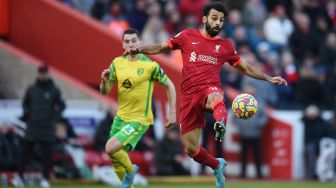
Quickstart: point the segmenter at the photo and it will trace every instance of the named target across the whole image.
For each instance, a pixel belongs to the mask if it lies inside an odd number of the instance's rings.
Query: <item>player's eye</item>
[[[125,44],[126,42],[128,45],[129,41],[130,40],[125,40]]]

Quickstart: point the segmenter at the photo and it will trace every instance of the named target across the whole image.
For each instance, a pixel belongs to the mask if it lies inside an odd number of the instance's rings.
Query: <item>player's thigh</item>
[[[224,92],[218,87],[209,87],[206,91],[206,109],[211,109],[211,105],[212,105],[214,101],[221,100],[223,100]]]
[[[195,96],[192,100],[184,101],[185,105],[184,106],[180,108],[180,126],[181,130],[180,131],[182,135],[183,135],[192,131],[199,128],[203,128],[205,126],[205,122],[204,115],[205,111],[203,101],[203,96],[201,95],[199,96]]]
[[[112,154],[118,151],[122,148],[122,144],[119,140],[119,139],[115,137],[111,137],[113,138],[110,138],[107,142],[105,146],[105,152],[111,154]]]
[[[122,145],[122,148],[127,151],[128,150],[133,150],[136,146],[149,127],[149,125],[145,125],[137,122],[125,122],[125,123],[118,133],[117,131],[117,133],[112,137],[114,137],[120,141]]]
[[[197,128],[193,130],[182,135],[182,140],[185,147],[185,149],[188,154],[192,154],[196,152],[199,146],[199,142],[201,134],[201,128]]]
[[[113,123],[110,130],[108,138],[111,138],[121,130],[126,123],[126,122],[122,120],[119,116],[115,116],[113,120]]]
[[[113,153],[121,149],[122,147],[122,142],[117,138],[114,136],[118,134],[126,123],[126,122],[123,121],[119,116],[115,116],[114,120],[109,133],[109,138],[105,146],[105,151],[108,153]]]

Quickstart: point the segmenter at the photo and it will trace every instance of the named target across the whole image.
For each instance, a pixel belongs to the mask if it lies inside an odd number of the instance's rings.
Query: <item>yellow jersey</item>
[[[139,59],[136,61],[129,61],[127,57],[121,56],[114,59],[109,68],[110,74],[109,83],[115,83],[116,80],[118,84],[118,106],[117,115],[124,121],[133,121],[141,123],[147,125],[153,124],[152,101],[152,96],[154,85],[153,81],[157,81],[161,84],[167,80],[167,76],[159,65],[159,64],[142,54],[141,53]]]

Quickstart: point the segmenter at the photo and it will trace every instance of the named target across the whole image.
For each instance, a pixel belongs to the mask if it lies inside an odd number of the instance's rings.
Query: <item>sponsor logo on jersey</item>
[[[192,52],[190,55],[190,60],[188,61],[192,62],[196,62],[196,60],[202,62],[204,62],[212,64],[217,64],[217,58],[214,57],[201,54],[197,55],[196,52]]]
[[[190,55],[190,62],[195,62],[197,57],[197,56],[196,52],[192,52]]]
[[[202,54],[198,56],[197,61],[201,61],[212,64],[217,64],[217,58],[211,56],[203,55]]]
[[[126,88],[127,89],[133,88],[133,85],[130,79],[129,78],[125,80],[122,82],[122,87]]]

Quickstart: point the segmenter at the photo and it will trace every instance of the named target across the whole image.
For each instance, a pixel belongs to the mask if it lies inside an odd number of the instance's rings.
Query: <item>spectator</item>
[[[334,30],[336,27],[336,2],[331,0],[329,0],[326,5],[325,7],[327,14],[333,25]]]
[[[65,104],[62,98],[60,90],[55,85],[48,73],[48,66],[46,65],[39,66],[36,82],[31,86],[27,90],[23,100],[23,119],[27,124],[26,135],[24,141],[23,150],[20,168],[20,175],[23,179],[23,174],[28,163],[34,147],[38,146],[40,148],[43,155],[41,159],[39,160],[43,168],[43,178],[39,184],[43,187],[51,187],[48,181],[51,162],[52,148],[53,143],[55,140],[55,123],[65,108]]]
[[[146,11],[147,11],[147,15],[150,17],[160,17],[161,11],[162,13],[160,5],[155,1],[154,1],[150,3],[147,2]]]
[[[78,139],[77,135],[74,130],[71,124],[70,124],[68,119],[63,117],[60,117],[57,121],[57,125],[64,127],[66,132],[66,140],[70,145],[75,146],[81,146],[82,144],[80,140]]]
[[[165,22],[164,24],[166,29],[170,36],[175,35],[181,31],[182,24],[182,20],[179,12],[178,12],[176,3],[174,0],[171,0],[167,1],[164,7],[164,14]]]
[[[304,59],[305,56],[310,55],[316,56],[318,52],[319,43],[318,38],[316,31],[312,30],[311,27],[310,21],[307,15],[301,12],[298,12],[294,14],[295,26],[296,26],[294,31],[290,37],[290,46],[295,58],[300,62]]]
[[[263,127],[266,125],[268,118],[266,112],[266,103],[265,96],[260,95],[258,91],[263,91],[254,83],[250,82],[246,82],[243,86],[244,93],[248,93],[252,95],[257,99],[258,103],[258,111],[253,118],[247,120],[243,120],[238,118],[233,119],[234,124],[238,126],[240,136],[241,154],[241,171],[240,178],[246,178],[246,169],[249,149],[252,149],[254,161],[258,178],[263,178],[261,171],[261,165],[260,144],[261,136],[263,131]]]
[[[298,101],[304,106],[308,106],[310,104],[317,104],[321,105],[323,103],[324,97],[323,89],[318,77],[317,73],[313,66],[314,66],[314,61],[312,58],[308,57],[304,60],[304,65],[300,68],[299,73],[299,81],[297,86],[296,99]]]
[[[19,156],[20,158],[22,140],[21,137],[8,127],[8,125],[0,124],[0,173],[6,171],[18,171],[19,167]]]
[[[93,145],[95,150],[99,152],[104,152],[105,150],[105,145],[108,139],[108,135],[110,130],[113,123],[113,120],[116,114],[116,105],[114,105],[114,107],[108,109],[106,112],[105,118],[100,122],[96,130],[94,137],[94,143]]]
[[[195,17],[196,18],[197,24],[201,24],[202,14],[203,5],[204,6],[206,1],[204,0],[181,0],[179,3],[179,10],[182,17],[187,17],[185,16],[191,15]]]
[[[293,26],[292,21],[287,18],[286,13],[285,7],[281,5],[276,5],[269,18],[268,17],[264,23],[264,27],[263,29],[267,40],[276,45],[281,49],[286,46],[287,46],[288,42],[288,39],[293,31]]]
[[[71,0],[73,6],[80,11],[88,15],[90,14],[91,7],[94,5],[95,1],[96,0]]]
[[[320,61],[323,66],[324,66],[325,70],[328,75],[333,72],[333,68],[336,64],[336,34],[332,32],[331,32],[327,34],[326,41],[322,46],[321,50],[320,51],[320,57],[321,57]]]
[[[91,8],[91,15],[92,17],[97,19],[98,20],[102,20],[102,19],[106,12],[107,8],[107,0],[95,0],[95,1]]]
[[[157,175],[188,175],[189,173],[183,166],[182,164],[184,160],[184,157],[182,153],[183,149],[181,139],[180,141],[179,131],[177,127],[172,127],[174,128],[168,129],[166,130],[165,135],[163,139],[157,143],[155,153],[155,159],[156,163]]]
[[[295,63],[293,55],[290,51],[283,51],[281,55],[281,66],[284,78],[286,79],[289,84],[288,87],[277,88],[278,90],[278,95],[282,97],[280,98],[279,99],[278,104],[281,105],[287,105],[288,107],[291,105],[297,105],[296,101],[294,100],[295,98],[294,92],[296,91],[297,84],[299,80],[299,74],[296,66]]]
[[[164,25],[165,25],[166,32],[167,31],[170,36],[175,35],[180,31],[181,31],[182,26],[181,22],[181,18],[178,12],[177,11],[173,11],[172,13],[167,16],[169,18],[165,21]]]
[[[245,5],[243,12],[243,19],[244,25],[250,28],[254,28],[258,30],[260,30],[262,27],[264,22],[267,15],[266,9],[262,1],[260,0],[248,0],[248,1]]]
[[[325,74],[324,81],[323,85],[325,93],[325,103],[327,107],[331,107],[329,106],[334,102],[336,94],[336,34],[331,32],[327,35],[326,40],[326,42],[322,47],[320,51],[321,63],[322,69]]]
[[[167,40],[169,37],[168,33],[164,30],[163,24],[162,20],[158,17],[154,16],[156,17],[151,17],[146,24],[144,29],[142,33],[142,39],[145,45],[146,44],[152,44]]]
[[[121,37],[123,32],[128,28],[129,28],[129,25],[126,18],[122,13],[121,6],[119,2],[114,2],[109,9],[108,13],[103,16],[102,21],[107,24],[109,29],[119,36]]]
[[[225,31],[226,37],[231,38],[234,36],[234,32],[236,28],[242,24],[241,17],[242,17],[240,12],[237,10],[231,10],[229,13],[228,20],[224,23],[224,27],[223,25]]]
[[[320,140],[325,137],[332,137],[332,129],[329,123],[323,119],[322,119],[319,108],[315,105],[310,105],[305,109],[303,118],[302,119],[304,126],[304,143],[305,165],[306,169],[305,172],[305,176],[307,179],[311,179],[316,178],[316,174],[315,174],[317,155],[318,157],[319,146]]]
[[[67,150],[67,146],[70,145],[69,140],[68,132],[69,127],[67,125],[64,121],[60,121],[56,123],[55,132],[56,137],[56,141],[53,147],[53,152],[52,156],[53,160],[53,171],[55,175],[56,178],[65,178],[69,179],[78,178],[80,177],[79,170],[76,168],[74,160],[70,154]]]
[[[127,15],[128,17],[128,21],[131,27],[136,29],[140,31],[140,33],[143,29],[143,28],[147,21],[148,17],[148,15],[146,10],[148,3],[147,5],[146,0],[135,0],[135,5],[134,3],[133,8],[129,15]]]

